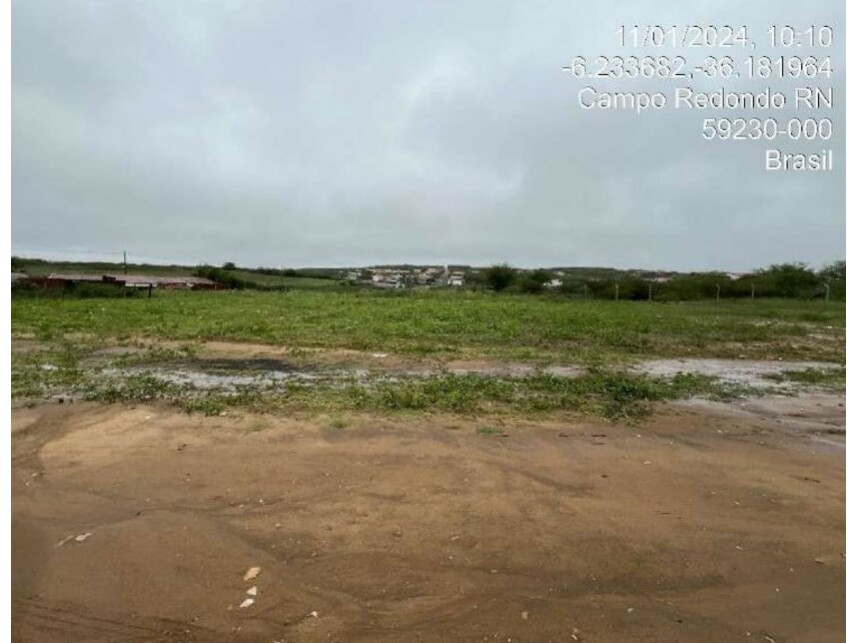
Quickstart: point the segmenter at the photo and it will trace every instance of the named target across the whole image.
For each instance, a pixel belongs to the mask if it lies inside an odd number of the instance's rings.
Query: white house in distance
[[[423,267],[401,266],[389,267],[348,268],[341,273],[341,277],[354,284],[370,284],[376,288],[382,289],[418,287],[461,287],[465,285],[467,272],[466,267],[457,266],[451,271],[448,266],[429,266]]]
[[[403,288],[404,286],[403,275],[399,271],[383,269],[377,269],[372,276],[372,283],[374,287],[381,288]]]
[[[449,286],[457,287],[464,286],[465,276],[463,272],[451,272],[447,281]]]

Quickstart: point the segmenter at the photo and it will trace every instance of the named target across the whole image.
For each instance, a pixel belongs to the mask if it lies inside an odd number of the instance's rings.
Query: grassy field
[[[844,362],[845,304],[836,302],[777,300],[660,304],[644,302],[580,302],[556,298],[459,292],[355,293],[305,291],[282,293],[227,292],[163,293],[152,299],[105,300],[20,300],[12,302],[12,336],[54,340],[73,335],[78,341],[145,338],[189,341],[214,340],[253,342],[296,347],[337,348],[454,358],[488,358],[537,362],[594,364],[652,356],[693,356],[804,359]]]
[[[438,411],[464,413],[505,412],[524,414],[563,411],[614,418],[640,417],[653,402],[694,396],[731,397],[753,392],[692,372],[661,378],[628,371],[630,363],[652,357],[719,357],[789,361],[814,360],[844,364],[845,305],[837,303],[772,300],[675,304],[575,301],[560,298],[440,291],[398,293],[301,291],[281,292],[164,292],[151,299],[19,299],[12,302],[12,334],[24,348],[16,351],[13,342],[12,387],[15,399],[41,399],[59,394],[112,402],[164,400],[187,410],[215,414],[234,408],[262,411]],[[202,356],[209,341],[263,344],[285,349],[289,368],[307,369],[313,382],[261,378],[252,360],[227,362],[228,375],[256,378],[250,383],[204,387],[173,376],[211,367]],[[444,364],[455,359],[531,364],[537,369],[523,375],[439,372],[419,376],[385,366],[359,375],[353,363],[333,377],[317,353],[306,349],[355,350],[369,358],[376,352],[417,363]],[[798,369],[780,375],[778,380],[813,386],[843,386],[844,369]],[[578,377],[557,377],[542,369],[550,364],[581,367]],[[109,346],[128,347],[132,352],[101,351]]]
[[[248,282],[252,282],[256,284],[261,288],[275,288],[305,290],[319,290],[340,289],[344,288],[338,280],[303,276],[299,277],[272,275],[237,269],[239,270],[231,271],[231,275]]]

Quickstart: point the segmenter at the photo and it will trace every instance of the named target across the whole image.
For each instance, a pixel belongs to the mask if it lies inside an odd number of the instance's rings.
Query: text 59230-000
[[[682,25],[621,25],[614,31],[621,50],[614,55],[575,56],[561,68],[575,86],[577,108],[585,112],[629,112],[643,120],[650,114],[669,111],[699,112],[697,135],[708,143],[748,142],[740,146],[758,151],[757,141],[769,145],[759,166],[768,171],[829,171],[834,169],[834,151],[841,142],[841,132],[836,127],[841,96],[835,80],[842,67],[837,58],[833,28],[826,24],[749,26],[698,23]],[[687,127],[688,119],[678,119],[675,127]]]

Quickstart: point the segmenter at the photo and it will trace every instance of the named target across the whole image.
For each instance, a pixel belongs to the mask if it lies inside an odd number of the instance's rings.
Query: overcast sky
[[[583,2],[575,0],[373,1],[79,0],[13,0],[12,244],[15,255],[99,259],[157,260],[187,264],[232,262],[250,266],[325,266],[407,262],[538,265],[586,265],[693,270],[745,270],[791,259],[820,264],[845,257],[844,110],[844,0],[799,3],[729,1]],[[582,111],[576,101],[583,84],[561,70],[576,55],[647,54],[617,47],[614,32],[620,24],[724,24],[749,24],[752,37],[762,42],[769,24],[834,26],[835,107],[834,172],[807,174],[774,174],[763,171],[764,146],[741,142],[706,142],[700,136],[703,113],[668,110],[652,114]],[[597,86],[613,92],[660,88],[652,81],[603,81]],[[813,151],[826,145],[781,143],[782,149]],[[694,82],[694,88],[714,90],[719,84]],[[732,81],[729,88],[765,88]],[[694,51],[687,58],[700,59],[711,51]]]

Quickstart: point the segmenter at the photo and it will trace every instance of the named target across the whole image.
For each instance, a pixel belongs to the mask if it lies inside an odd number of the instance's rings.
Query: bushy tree
[[[546,283],[550,282],[553,276],[549,271],[543,269],[539,269],[531,272],[522,279],[520,285],[523,292],[535,294],[539,293],[543,291]]]
[[[816,294],[821,284],[819,277],[804,263],[791,263],[775,264],[765,269],[756,271],[755,276],[765,295],[779,297],[811,297]]]
[[[214,266],[204,265],[198,267],[194,272],[195,276],[206,278],[232,289],[255,288],[257,283],[243,280],[235,276],[229,271]]]
[[[846,295],[846,262],[844,260],[831,263],[820,270],[818,274],[821,279],[830,286],[830,297],[837,299],[844,299]]]
[[[501,264],[495,264],[484,270],[483,274],[483,278],[487,286],[496,292],[502,291],[510,287],[516,279],[516,270],[508,264],[505,263]]]
[[[659,286],[656,290],[656,298],[662,300],[685,301],[715,298],[718,285],[721,289],[721,296],[725,297],[732,292],[726,292],[731,286],[731,279],[723,273],[717,272],[708,272],[706,273],[697,273],[685,274],[677,276],[665,284]]]
[[[832,263],[819,270],[819,276],[826,281],[831,282],[838,281],[845,282],[846,278],[846,262],[843,260]]]

